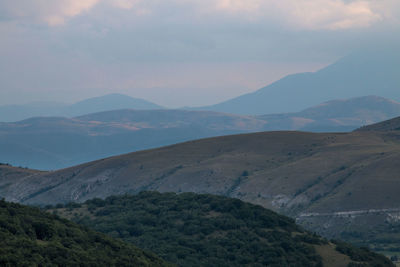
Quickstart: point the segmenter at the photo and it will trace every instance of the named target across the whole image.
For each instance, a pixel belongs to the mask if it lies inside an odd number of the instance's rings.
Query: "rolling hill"
[[[151,253],[143,251],[133,246],[87,229],[69,221],[39,210],[39,209],[6,202],[0,199],[0,266],[7,266],[120,266],[172,266]]]
[[[305,231],[295,224],[293,220],[258,206],[243,202],[239,200],[210,195],[198,195],[190,193],[176,194],[170,193],[143,192],[134,196],[112,196],[104,200],[96,199],[90,200],[82,204],[73,203],[64,207],[52,208],[50,211],[112,236],[120,238],[141,248],[153,251],[166,260],[181,266],[341,266],[394,266],[389,260],[382,256],[338,242],[332,243],[316,235]]]
[[[233,134],[255,132],[270,130],[297,130],[321,132],[333,131],[338,132],[353,130],[367,124],[380,121],[400,115],[400,103],[374,96],[331,101],[297,113],[266,115],[254,117],[204,111],[166,110],[118,110],[89,114],[73,118],[55,117],[40,117],[12,123],[0,123],[0,162],[6,162],[18,166],[24,166],[37,169],[52,170],[71,166],[115,155],[146,149],[158,147],[201,138]]]
[[[163,107],[142,99],[130,97],[130,96],[119,94],[110,94],[104,96],[91,98],[72,104],[59,103],[53,102],[40,102],[30,103],[23,105],[8,105],[0,106],[0,122],[12,122],[27,119],[33,117],[46,116],[51,117],[56,116],[69,117],[73,117],[91,113],[120,109],[136,109],[140,110],[163,109]]]
[[[314,73],[301,73],[287,76],[280,80],[256,91],[252,93],[246,94],[218,104],[199,108],[201,110],[210,110],[237,114],[250,115],[260,115],[265,114],[295,112],[333,99],[357,97],[367,95],[376,95],[400,101],[400,55],[397,44],[390,47],[378,47],[371,49],[360,50],[339,60],[335,63],[324,68]]]

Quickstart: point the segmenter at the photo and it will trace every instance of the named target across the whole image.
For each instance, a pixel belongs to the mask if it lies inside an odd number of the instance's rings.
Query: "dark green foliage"
[[[400,252],[400,225],[396,222],[391,223],[386,221],[384,224],[380,224],[376,225],[371,229],[365,230],[364,229],[348,231],[343,231],[340,236],[341,239],[345,241],[359,246],[363,246],[367,245],[372,250],[384,254],[391,255],[391,252]]]
[[[303,231],[292,219],[282,216],[258,206],[246,203],[239,200],[209,195],[200,195],[189,193],[178,194],[170,193],[163,194],[152,192],[146,192],[133,196],[114,196],[102,201],[98,199],[87,202],[82,206],[91,211],[90,216],[84,215],[75,218],[76,221],[97,230],[132,243],[142,248],[153,251],[166,260],[184,266],[322,266],[321,258],[316,252],[312,244],[324,242],[321,238]],[[68,213],[68,209],[63,209],[58,212]]]
[[[61,219],[54,215],[43,212],[36,208],[22,206],[18,204],[10,203],[0,200],[0,266],[161,266],[166,264],[155,256],[150,253],[144,252],[134,246],[118,241],[99,233],[84,228],[64,219]]]
[[[349,256],[351,260],[358,262],[368,262],[368,264],[358,263],[350,263],[349,266],[377,266],[375,267],[382,266],[393,266],[393,265],[389,259],[382,255],[377,254],[372,252],[367,248],[363,247],[359,248],[352,246],[346,243],[337,241],[333,241],[336,245],[336,250],[343,254],[347,255]]]

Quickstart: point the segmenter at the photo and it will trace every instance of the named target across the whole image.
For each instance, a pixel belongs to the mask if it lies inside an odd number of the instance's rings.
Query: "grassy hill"
[[[305,231],[295,224],[293,220],[256,205],[249,204],[236,199],[210,195],[198,195],[191,193],[176,194],[168,193],[144,192],[134,196],[111,196],[105,200],[97,199],[90,200],[82,204],[70,204],[64,207],[52,208],[50,211],[112,236],[121,238],[142,248],[154,251],[164,259],[182,266],[323,266],[380,266],[392,266],[391,262],[384,257],[343,243],[331,243],[317,236]]]
[[[0,265],[3,266],[170,266],[168,264],[151,253],[145,252],[133,246],[92,231],[66,220],[34,208],[6,202],[0,199]]]

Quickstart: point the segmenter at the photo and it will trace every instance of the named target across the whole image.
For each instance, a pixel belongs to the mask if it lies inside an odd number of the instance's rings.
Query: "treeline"
[[[86,226],[114,237],[120,238],[141,248],[151,250],[164,259],[182,266],[323,266],[323,259],[316,251],[315,247],[334,250],[349,257],[348,266],[394,266],[389,259],[365,249],[360,249],[345,243],[338,242],[334,244],[297,226],[293,219],[278,214],[262,207],[227,197],[204,194],[185,193],[179,194],[171,193],[143,192],[136,195],[112,196],[104,200],[100,199],[89,200],[82,204],[74,203],[47,208],[52,211]]]
[[[57,216],[44,212],[36,208],[24,206],[18,204],[10,203],[0,200],[0,266],[165,266],[169,265],[151,253],[145,252],[129,244],[119,241],[100,233],[95,232],[65,219],[62,219]]]
[[[319,244],[324,244],[328,241],[304,231],[295,224],[293,220],[261,207],[234,199],[218,196],[187,193],[180,194],[168,193],[144,192],[133,196],[113,196],[104,200],[98,199],[90,200],[83,204],[69,204],[63,207],[58,206],[54,211],[79,223],[134,244],[142,248],[150,250],[166,260],[182,266],[322,266],[322,258],[315,252],[314,245]]]

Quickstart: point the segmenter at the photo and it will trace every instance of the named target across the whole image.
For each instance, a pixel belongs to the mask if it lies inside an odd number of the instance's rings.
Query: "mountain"
[[[153,110],[149,111],[131,110],[118,110],[86,115],[74,118],[52,117],[34,118],[13,123],[0,123],[0,162],[9,163],[14,165],[46,170],[51,169],[63,168],[89,161],[124,153],[167,145],[200,138],[261,130],[265,122],[252,117],[209,112],[173,110]]]
[[[11,201],[34,204],[66,203],[72,201],[82,202],[95,197],[104,198],[108,196],[152,190],[163,192],[185,192],[208,193],[234,197],[269,208],[291,216],[307,228],[331,238],[343,238],[358,237],[361,245],[370,245],[375,249],[382,251],[398,249],[397,234],[391,234],[392,238],[374,239],[374,244],[365,242],[371,239],[370,233],[377,229],[383,229],[380,233],[382,237],[400,225],[398,218],[400,200],[398,179],[400,154],[400,132],[357,131],[348,133],[264,132],[204,139],[151,150],[137,152],[96,161],[57,171],[34,174],[21,178],[17,183],[9,182],[6,187],[0,188],[0,195]]]
[[[62,112],[67,106],[65,103],[38,102],[35,103],[31,103],[23,105],[6,105],[0,106],[0,122],[10,122],[22,120],[32,117],[39,116],[59,116]]]
[[[287,76],[280,80],[256,91],[252,93],[246,94],[215,105],[197,108],[201,110],[210,110],[237,114],[256,115],[279,113],[295,112],[333,99],[358,97],[368,95],[376,95],[400,101],[400,54],[398,50],[399,45],[389,47],[379,47],[371,49],[364,49],[347,56],[328,66],[314,73],[301,73]]]
[[[68,117],[80,116],[85,114],[118,109],[137,109],[141,110],[158,109],[164,109],[160,106],[142,99],[134,98],[120,94],[111,94],[103,96],[88,99],[69,105],[64,103],[48,102],[36,102],[23,105],[8,105],[0,106],[0,122],[11,122],[28,119],[27,118],[44,116],[51,117],[55,116]]]
[[[400,115],[400,103],[395,101],[376,96],[361,97],[346,99],[332,100],[296,113],[278,114],[256,116],[256,118],[263,120],[267,122],[263,129],[266,130],[297,130],[317,132],[340,132],[351,131],[361,126],[372,124],[395,117]]]
[[[258,206],[243,202],[236,199],[210,195],[198,195],[190,193],[177,194],[169,193],[143,192],[134,196],[113,196],[104,200],[94,199],[81,204],[72,203],[64,207],[52,208],[50,211],[89,227],[131,243],[143,249],[154,251],[168,261],[181,266],[337,266],[394,266],[388,259],[383,256],[339,242],[332,243],[297,226],[293,220]]]
[[[0,123],[0,162],[6,162],[14,165],[46,170],[63,168],[106,157],[146,149],[202,138],[232,134],[278,130],[296,130],[320,132],[340,132],[353,130],[367,124],[384,120],[400,115],[400,103],[390,100],[375,96],[367,96],[358,98],[330,101],[297,113],[265,115],[256,117],[204,111],[166,110],[118,110],[95,113],[72,118],[58,117],[39,117],[11,123]]]
[[[172,266],[150,253],[143,251],[134,246],[92,231],[66,220],[42,211],[36,208],[24,206],[13,203],[8,203],[0,199],[0,266],[7,266],[117,266]]]
[[[400,117],[397,117],[397,118],[386,120],[382,122],[370,125],[365,126],[358,129],[356,130],[359,131],[399,131],[400,129]]]
[[[119,94],[110,94],[104,96],[87,99],[74,104],[68,106],[66,114],[64,116],[70,117],[74,116],[78,116],[86,114],[99,112],[112,110],[129,109],[145,110],[160,109],[164,109],[163,107],[142,99],[134,98],[125,95]]]

